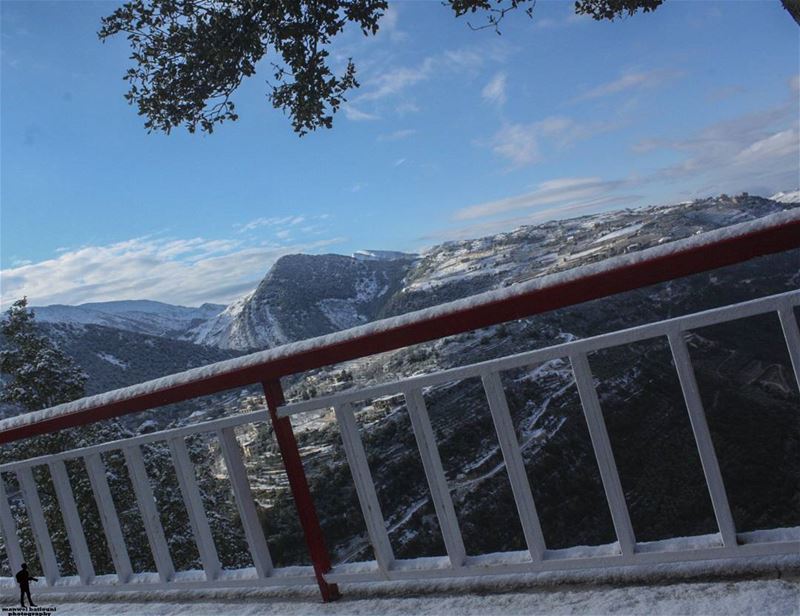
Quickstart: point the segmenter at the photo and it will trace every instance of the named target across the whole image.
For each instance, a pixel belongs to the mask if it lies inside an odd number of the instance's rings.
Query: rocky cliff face
[[[331,254],[327,255],[291,255],[280,258],[252,294],[233,304],[221,314],[193,331],[192,338],[197,343],[232,349],[263,349],[352,327],[372,320],[379,316],[387,300],[401,288],[403,279],[414,262],[413,258],[373,259],[367,260]]]
[[[386,252],[382,258],[373,257],[380,251],[370,251],[371,259],[333,255],[291,255],[278,260],[253,293],[228,307],[224,312],[191,331],[186,337],[197,343],[239,350],[263,349],[352,327],[376,319],[404,313],[598,261],[627,252],[637,251],[713,229],[752,220],[798,205],[740,194],[734,197],[725,196],[673,205],[617,211],[523,227],[510,232],[472,240],[449,242],[433,247],[420,256]]]

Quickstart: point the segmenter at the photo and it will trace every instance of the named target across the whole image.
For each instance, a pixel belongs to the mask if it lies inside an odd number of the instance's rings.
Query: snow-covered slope
[[[724,196],[671,205],[621,210],[521,227],[512,231],[477,239],[447,242],[433,247],[422,255],[406,278],[403,289],[388,301],[384,311],[387,315],[407,312],[599,261],[618,255],[660,245],[699,233],[752,220],[787,209],[792,205],[749,195]]]
[[[68,306],[58,305],[36,308],[37,319],[45,323],[96,324],[139,333],[169,337],[226,349],[249,350],[267,348],[352,327],[380,318],[408,312],[667,242],[705,231],[751,220],[800,204],[800,191],[777,193],[768,199],[742,194],[629,210],[620,210],[519,228],[512,231],[478,239],[448,242],[433,247],[421,255],[379,250],[362,250],[350,257],[339,255],[290,255],[279,259],[254,291],[226,307],[213,304],[190,308],[151,301],[117,301]]]
[[[800,202],[800,189],[794,191],[788,192],[784,192],[782,191],[775,194],[770,197],[771,200],[782,203],[796,203]]]
[[[340,255],[289,255],[278,260],[254,292],[235,302],[219,315],[189,332],[189,339],[197,343],[216,346],[227,349],[263,349],[356,326],[375,319],[388,298],[399,290],[404,276],[413,262],[414,255],[362,260]]]
[[[421,255],[375,250],[361,251],[350,257],[338,255],[292,255],[279,259],[255,291],[229,306],[225,311],[188,332],[183,338],[202,344],[241,350],[261,349],[354,327],[375,319],[405,313],[631,252],[658,245],[706,231],[759,218],[785,209],[792,204],[742,194],[734,197],[724,196],[671,205],[616,211],[522,227],[509,232],[471,240],[447,242],[433,247]]]
[[[41,322],[48,323],[80,324],[102,325],[133,332],[159,336],[179,338],[188,330],[193,328],[219,314],[225,307],[221,305],[206,303],[197,308],[172,305],[160,302],[147,300],[124,300],[119,301],[88,303],[76,306],[54,305],[34,308],[36,319]]]

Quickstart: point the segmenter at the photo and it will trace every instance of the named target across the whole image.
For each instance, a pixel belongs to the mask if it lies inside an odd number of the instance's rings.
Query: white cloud
[[[406,162],[406,158],[400,158],[396,160],[393,165],[394,167],[398,167],[402,165]]]
[[[417,129],[399,129],[401,130],[394,131],[390,133],[380,134],[377,138],[378,141],[395,141],[404,140],[418,133]]]
[[[626,205],[641,203],[644,196],[632,194],[615,196],[611,195],[566,202],[557,206],[540,209],[530,213],[510,218],[493,219],[466,226],[450,228],[442,232],[428,235],[421,238],[423,240],[439,242],[460,239],[467,239],[492,235],[514,229],[524,225],[535,224],[551,220],[597,212],[606,210]]]
[[[440,67],[461,72],[464,71],[474,71],[480,69],[484,64],[484,56],[478,49],[474,48],[460,48],[462,49],[448,50],[443,53],[439,60]]]
[[[284,227],[297,225],[305,221],[307,217],[300,215],[288,215],[290,216],[272,217],[260,217],[243,224],[235,224],[234,228],[238,229],[238,233],[242,233],[265,227],[272,227],[278,230]]]
[[[346,104],[342,106],[348,120],[355,121],[371,121],[381,119],[378,115],[365,112],[355,107],[351,104]]]
[[[374,102],[402,95],[409,89],[416,85],[447,73],[474,73],[483,68],[488,63],[502,62],[508,56],[508,51],[504,46],[495,44],[481,47],[472,47],[447,50],[435,55],[426,57],[415,65],[409,66],[388,66],[384,63],[377,63],[369,69],[362,80],[363,86],[361,93],[355,98],[353,102]]]
[[[507,78],[506,74],[501,72],[496,74],[486,85],[482,91],[482,97],[488,102],[501,107],[507,101],[506,90]]]
[[[730,193],[740,190],[752,192],[776,191],[796,187],[798,180],[798,164],[800,160],[800,125],[798,121],[796,97],[793,93],[788,103],[777,107],[743,115],[733,119],[712,124],[694,134],[681,138],[644,140],[634,146],[634,151],[641,153],[663,150],[673,151],[684,156],[681,161],[656,170],[650,177],[654,181],[680,182],[684,187],[689,181],[702,182],[705,193],[724,192]]]
[[[417,104],[412,101],[402,101],[396,105],[394,110],[399,116],[403,116],[408,114],[420,112],[420,108]]]
[[[579,100],[597,98],[616,94],[627,90],[645,88],[650,88],[659,86],[669,81],[680,77],[683,73],[679,71],[671,69],[657,69],[649,71],[629,71],[624,73],[618,78],[594,87],[579,95],[575,100]]]
[[[495,134],[492,140],[492,149],[495,153],[511,162],[513,166],[517,167],[538,162],[541,158],[539,143],[539,132],[536,125],[511,124],[503,127]]]
[[[387,37],[394,43],[398,43],[405,42],[408,38],[408,34],[398,28],[400,12],[396,3],[389,4],[379,22],[379,31],[376,40]]]
[[[185,305],[197,305],[204,302],[227,303],[253,288],[277,259],[286,254],[311,251],[341,242],[342,237],[287,245],[269,243],[253,246],[238,240],[208,240],[203,238],[173,239],[142,237],[107,245],[86,246],[59,254],[57,258],[2,270],[2,302],[3,306],[26,294],[35,306],[54,303],[77,304],[85,302],[130,299],[150,299]]]
[[[797,156],[800,139],[797,128],[795,127],[772,134],[751,144],[742,150],[733,158],[733,162],[738,165],[756,165],[764,161],[779,160],[788,157]]]
[[[431,77],[436,62],[435,58],[430,57],[423,60],[417,67],[397,67],[386,71],[372,78],[366,83],[364,92],[356,99],[360,101],[373,101],[385,98],[397,94],[414,85]]]
[[[587,178],[562,178],[541,182],[538,186],[536,191],[494,201],[482,203],[464,208],[457,211],[453,217],[457,220],[467,220],[492,216],[512,211],[531,209],[551,204],[575,205],[575,202],[593,202],[600,198],[605,198],[611,193],[623,185],[624,181],[606,180],[595,177]],[[564,208],[555,208],[544,211],[551,212],[559,211]]]
[[[609,123],[581,124],[568,117],[560,116],[551,116],[542,120],[528,124],[506,124],[490,139],[490,145],[496,154],[506,159],[515,167],[521,167],[538,162],[543,158],[542,147],[547,146],[563,149],[580,140],[586,139],[596,134],[611,130],[617,126]]]

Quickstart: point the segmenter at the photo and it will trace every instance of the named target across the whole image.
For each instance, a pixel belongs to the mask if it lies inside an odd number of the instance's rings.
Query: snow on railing
[[[292,404],[277,405],[277,418],[333,408],[376,561],[341,564],[322,573],[329,590],[333,583],[487,575],[623,565],[652,564],[797,553],[800,549],[800,528],[769,529],[745,533],[736,530],[684,337],[690,330],[769,313],[778,313],[796,379],[800,382],[800,333],[793,311],[800,303],[800,291],[794,291],[500,358]],[[0,473],[14,473],[18,479],[46,581],[51,591],[224,587],[311,584],[315,578],[314,567],[274,567],[250,488],[234,428],[269,420],[269,412],[256,411],[69,451],[0,465]],[[642,542],[636,540],[587,357],[587,353],[662,337],[667,337],[689,416],[719,532],[715,534]],[[614,544],[553,550],[547,548],[500,376],[502,372],[561,358],[569,359],[618,541]],[[430,387],[476,377],[481,379],[528,550],[486,555],[467,555],[423,394]],[[355,416],[356,403],[396,394],[403,395],[448,556],[401,560],[395,558]],[[213,434],[222,453],[254,567],[223,571],[184,439],[200,434]],[[204,571],[175,572],[143,460],[141,445],[166,442]],[[156,568],[154,573],[134,573],[101,456],[113,451],[123,452]],[[84,460],[116,574],[96,577],[64,463],[73,460]],[[34,467],[49,467],[78,575],[62,578],[33,477]],[[15,571],[23,560],[17,529],[4,486],[0,481],[0,523],[11,568]],[[0,584],[11,585],[14,581],[6,577]]]
[[[279,377],[483,327],[800,247],[800,210],[795,210],[534,280],[462,300],[189,371],[0,422],[0,442],[8,442],[257,383],[263,386],[269,412],[249,413],[0,466],[0,472],[16,474],[49,589],[91,589],[293,584],[317,582],[326,601],[338,597],[337,582],[487,574],[792,553],[800,550],[797,528],[736,533],[684,337],[686,330],[774,311],[779,315],[796,379],[800,382],[800,336],[793,310],[800,302],[796,291],[445,371],[286,406]],[[588,352],[657,337],[668,338],[718,526],[719,534],[645,543],[636,541],[587,359]],[[617,537],[615,545],[553,550],[546,548],[499,373],[522,364],[567,357],[570,361]],[[467,557],[422,393],[424,387],[474,376],[482,381],[528,547],[527,551]],[[400,561],[394,557],[355,419],[353,403],[382,395],[403,394],[448,556]],[[332,567],[288,415],[333,406],[376,561]],[[268,420],[272,423],[313,566],[274,568],[259,520],[233,427]],[[227,469],[254,566],[251,570],[227,571],[221,568],[184,440],[188,435],[214,432]],[[169,553],[140,448],[143,443],[167,442],[204,571],[176,572]],[[157,571],[137,574],[132,568],[100,453],[122,450]],[[95,576],[64,461],[84,460],[116,574]],[[32,471],[42,465],[49,467],[78,576],[61,577]],[[0,524],[12,570],[24,560],[4,484],[0,479]]]

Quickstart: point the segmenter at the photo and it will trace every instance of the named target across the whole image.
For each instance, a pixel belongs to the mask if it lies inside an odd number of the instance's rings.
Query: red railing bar
[[[212,394],[346,361],[404,347],[629,291],[681,277],[743,262],[757,257],[800,248],[800,218],[792,218],[780,224],[658,256],[489,302],[462,308],[329,344],[267,360],[261,363],[209,376],[152,392],[15,427],[0,432],[0,443],[4,443]]]
[[[317,582],[323,601],[328,602],[340,599],[338,585],[326,582],[324,575],[332,569],[331,560],[308,484],[298,447],[289,418],[278,418],[277,410],[284,402],[283,390],[278,379],[263,382],[263,388],[273,429],[287,474],[292,494],[311,559]]]

